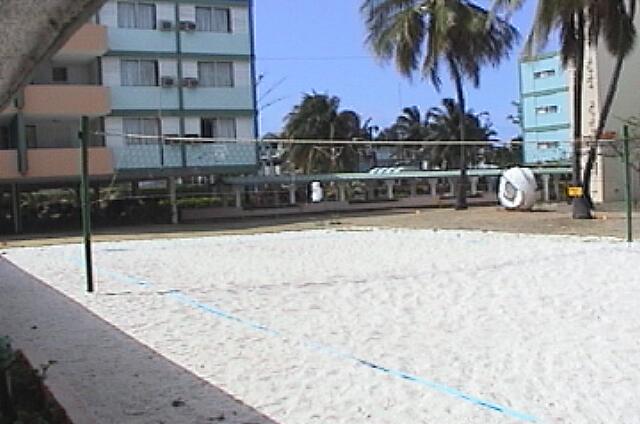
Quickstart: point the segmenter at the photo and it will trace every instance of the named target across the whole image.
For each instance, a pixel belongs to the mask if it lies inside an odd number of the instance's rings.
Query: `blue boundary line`
[[[361,359],[350,353],[342,352],[327,345],[309,340],[302,340],[302,344],[311,350],[323,353],[339,359],[347,360],[381,373],[423,386],[440,393],[472,404],[476,406],[514,418],[521,421],[534,423],[538,421],[536,417],[490,401],[486,401],[474,396],[465,393],[457,389],[391,368],[386,367]],[[281,332],[260,324],[235,316],[215,307],[208,305],[190,297],[179,291],[171,291],[165,295],[172,298],[178,302],[210,315],[236,323],[271,336],[289,339]],[[150,288],[154,285],[148,281],[109,270],[96,267],[96,271],[126,284],[132,284],[144,288]],[[81,266],[80,261],[71,260],[77,266]]]

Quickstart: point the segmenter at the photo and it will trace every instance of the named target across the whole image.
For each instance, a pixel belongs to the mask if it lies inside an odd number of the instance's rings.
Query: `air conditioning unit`
[[[197,78],[185,78],[184,77],[182,86],[189,88],[194,88],[198,87],[199,83],[199,82]]]
[[[173,21],[163,20],[159,22],[159,29],[162,31],[172,31],[174,27]]]
[[[180,29],[183,31],[191,32],[196,30],[197,27],[195,22],[189,21],[181,21],[180,24]]]
[[[165,76],[161,77],[161,86],[167,88],[176,86],[175,85],[175,78],[170,76]]]

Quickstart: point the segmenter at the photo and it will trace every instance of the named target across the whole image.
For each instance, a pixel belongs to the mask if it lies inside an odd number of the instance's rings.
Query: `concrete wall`
[[[637,46],[633,52],[626,58],[615,98],[604,131],[615,133],[618,138],[622,138],[622,130],[625,120],[636,117],[640,117],[640,75],[637,71],[640,67],[640,47]],[[593,182],[594,188],[602,201],[619,201],[624,199],[623,168],[617,152],[610,148],[604,148],[600,153],[598,166],[594,170]],[[601,112],[613,72],[616,59],[607,52],[605,44],[601,43],[597,48],[595,53],[596,61],[595,67],[597,90],[597,108]],[[633,171],[635,196],[640,199],[640,182],[637,172]],[[640,28],[640,15],[636,13],[635,25]],[[638,150],[634,149],[636,166],[640,164],[640,160],[637,156]],[[635,128],[631,131],[640,136],[640,128]],[[618,151],[622,150],[621,144],[619,143]],[[599,113],[595,117],[599,119]]]

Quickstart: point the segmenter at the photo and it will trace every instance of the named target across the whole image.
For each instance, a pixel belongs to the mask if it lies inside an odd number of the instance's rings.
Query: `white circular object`
[[[322,201],[323,197],[323,189],[321,185],[321,183],[316,181],[311,183],[311,199],[313,203],[318,203]]]
[[[516,168],[507,169],[503,174],[500,180],[498,195],[501,205],[507,209],[528,210],[532,209],[536,201],[537,197],[536,193],[537,189],[537,184],[533,172],[527,168]]]

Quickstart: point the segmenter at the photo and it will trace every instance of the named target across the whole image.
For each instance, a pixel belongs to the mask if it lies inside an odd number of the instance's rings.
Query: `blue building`
[[[102,85],[111,88],[111,112],[104,120],[105,133],[177,136],[192,138],[218,138],[222,140],[252,140],[256,138],[256,120],[252,24],[252,5],[250,0],[108,1],[96,17],[97,23],[106,27],[108,32],[108,51],[101,59]],[[107,137],[106,144],[113,150],[115,167],[121,171],[132,171],[153,168],[204,168],[210,173],[244,171],[256,166],[256,153],[252,145],[232,144],[165,145],[162,152],[153,146],[116,136]]]
[[[145,180],[167,180],[173,209],[173,220],[177,222],[176,185],[178,178],[251,173],[258,169],[255,90],[252,0],[109,0],[54,56],[38,65],[32,74],[31,81],[0,114],[0,188],[11,187],[11,212],[16,233],[20,230],[20,191],[75,184],[78,178],[78,138],[81,117],[88,117],[91,137],[88,159],[92,184],[97,186],[115,181],[136,183]]]
[[[528,58],[523,58],[520,63],[520,81],[523,135],[524,139],[524,164],[565,163],[569,162],[572,152],[573,127],[572,72],[564,69],[559,53],[554,53]]]

